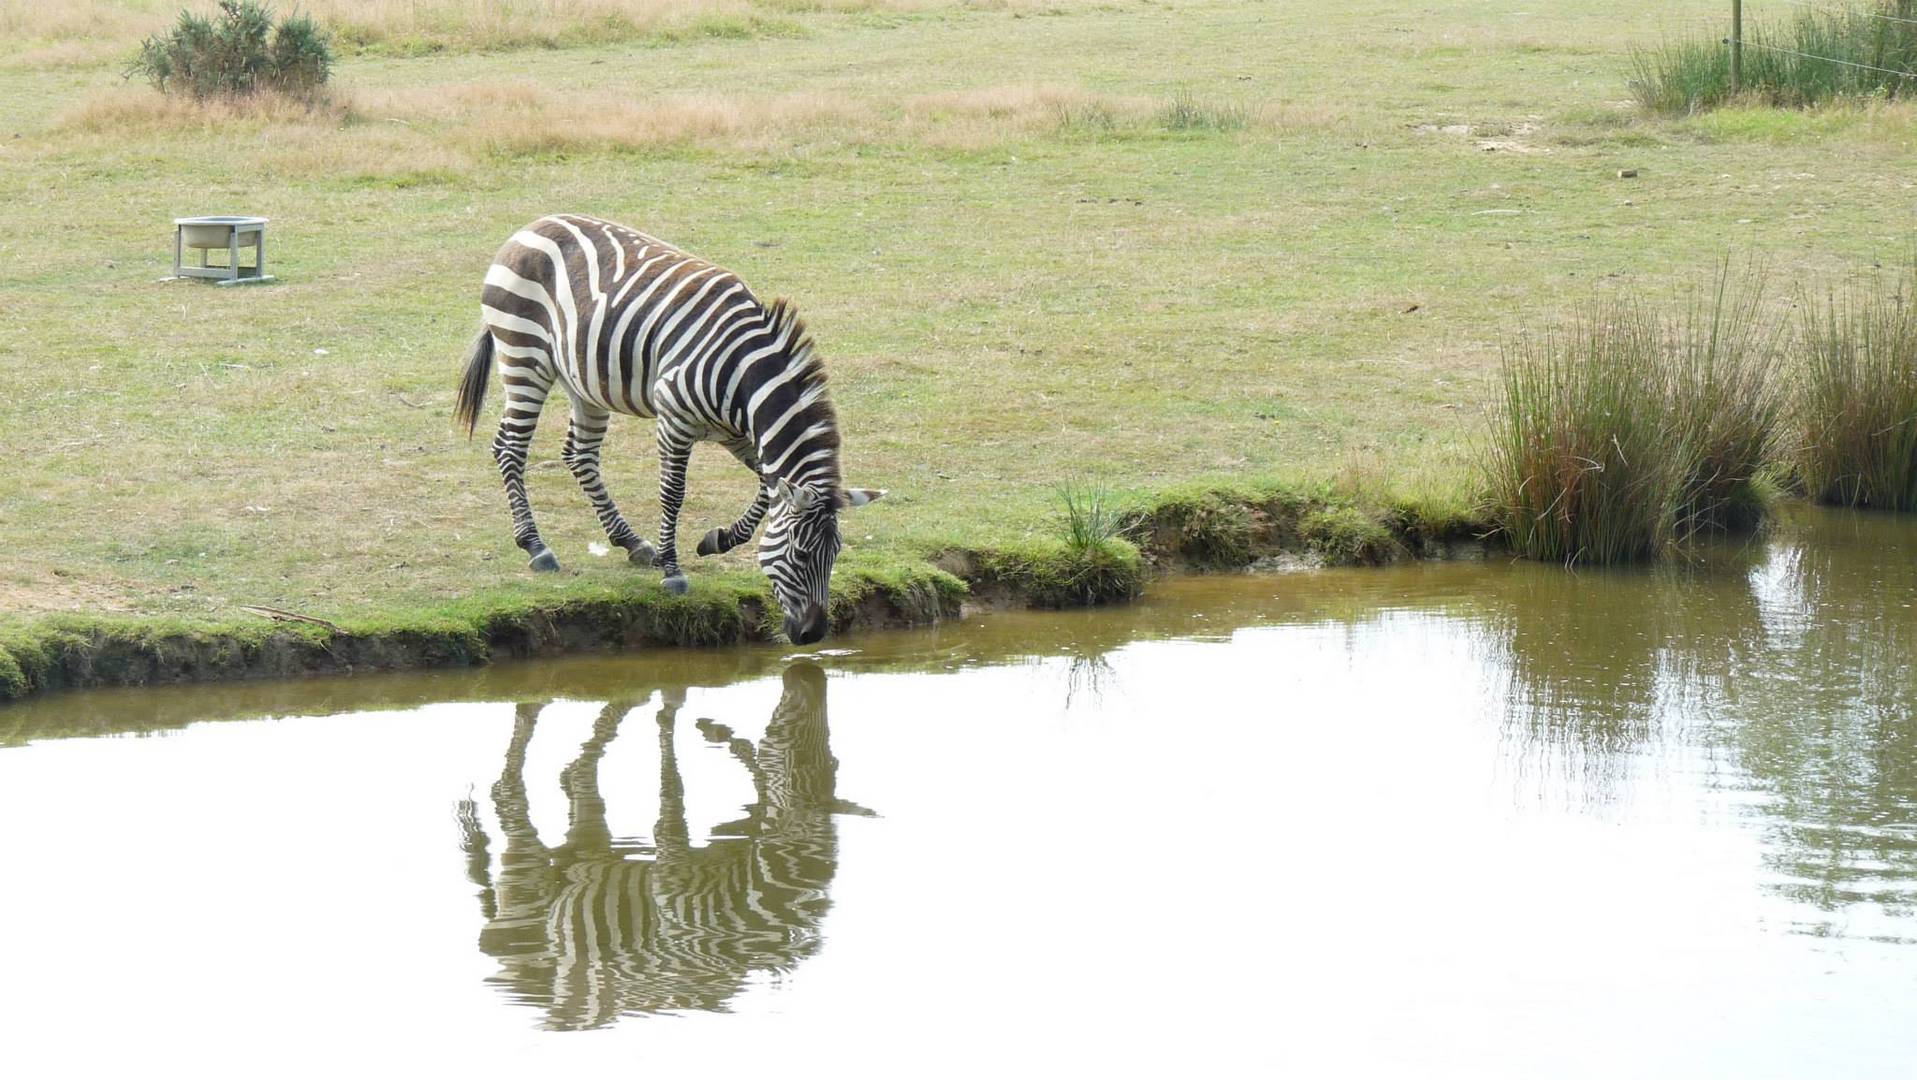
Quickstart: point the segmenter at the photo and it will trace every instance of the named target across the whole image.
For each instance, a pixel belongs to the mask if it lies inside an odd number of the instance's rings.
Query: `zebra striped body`
[[[671,693],[659,716],[660,814],[651,845],[613,839],[607,825],[597,766],[631,706],[609,703],[579,756],[561,775],[570,804],[566,841],[555,848],[542,844],[530,820],[522,769],[540,705],[522,706],[493,800],[506,838],[497,874],[491,872],[486,840],[472,806],[461,807],[472,869],[488,919],[479,944],[502,965],[494,980],[515,999],[544,1009],[550,1027],[601,1027],[623,1014],[722,1008],[757,972],[783,973],[816,951],[838,858],[833,812],[849,809],[834,796],[836,765],[828,745],[823,672],[795,664],[765,738],[755,747],[712,726],[707,737],[726,742],[753,776],[758,798],[743,820],[721,828],[711,844],[696,849],[689,842],[671,733],[677,705]]]
[[[534,221],[504,243],[486,276],[481,300],[483,324],[461,387],[457,416],[473,429],[493,362],[501,367],[507,401],[493,446],[512,511],[515,541],[528,552],[536,569],[557,569],[557,560],[540,538],[523,485],[527,448],[547,397],[557,384],[570,400],[570,427],[562,456],[590,499],[610,540],[637,562],[659,561],[669,588],[684,592],[675,535],[691,448],[700,441],[717,441],[762,479],[754,500],[733,524],[709,531],[697,548],[702,556],[723,552],[747,540],[771,511],[759,559],[787,613],[787,632],[801,645],[824,637],[826,588],[839,545],[836,513],[883,494],[842,487],[839,469],[840,435],[822,370],[803,322],[786,300],[764,305],[736,275],[651,236],[597,218],[557,214]],[[656,550],[628,525],[605,486],[598,462],[612,414],[656,418],[660,471],[661,526]]]

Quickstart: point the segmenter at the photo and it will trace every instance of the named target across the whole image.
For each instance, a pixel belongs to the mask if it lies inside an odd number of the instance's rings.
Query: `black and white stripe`
[[[683,693],[668,692],[659,714],[660,809],[651,844],[612,837],[598,778],[599,763],[633,706],[608,703],[576,760],[560,776],[569,804],[567,833],[559,846],[543,844],[530,820],[523,769],[541,705],[521,705],[493,801],[505,838],[496,871],[475,806],[459,808],[472,879],[480,886],[485,922],[480,947],[501,964],[495,980],[512,998],[545,1010],[549,1026],[564,1028],[601,1027],[623,1014],[722,1008],[758,973],[785,973],[816,951],[838,861],[833,813],[867,813],[835,797],[836,762],[830,753],[823,672],[802,663],[787,670],[783,695],[763,738],[756,746],[707,721],[700,724],[709,740],[726,744],[752,776],[757,797],[742,820],[720,828],[705,847],[691,845],[671,731]]]
[[[483,323],[462,379],[456,416],[473,431],[493,363],[500,365],[506,401],[493,447],[511,508],[514,536],[536,569],[557,569],[557,560],[539,535],[523,482],[528,445],[547,397],[557,383],[568,395],[572,420],[562,456],[595,508],[610,541],[639,563],[659,562],[669,589],[686,590],[675,537],[692,446],[715,440],[761,478],[756,497],[735,522],[707,532],[696,548],[701,556],[722,553],[748,540],[770,514],[758,559],[786,613],[786,629],[795,642],[806,645],[825,636],[828,579],[840,545],[837,512],[884,494],[841,484],[839,428],[811,337],[789,301],[762,304],[736,274],[623,225],[577,215],[554,215],[537,220],[508,239],[486,275],[482,298]],[[603,482],[599,454],[612,413],[657,418],[661,519],[657,550],[628,525]]]

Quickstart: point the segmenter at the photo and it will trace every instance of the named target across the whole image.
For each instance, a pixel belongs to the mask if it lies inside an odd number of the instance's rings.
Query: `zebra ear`
[[[779,478],[773,487],[773,493],[776,500],[790,504],[794,496],[794,488],[785,478]]]
[[[843,492],[843,505],[847,507],[859,507],[878,500],[887,493],[884,489],[847,488]]]
[[[812,507],[819,499],[819,493],[812,487],[804,484],[794,485],[781,478],[777,490],[794,511],[805,511]]]

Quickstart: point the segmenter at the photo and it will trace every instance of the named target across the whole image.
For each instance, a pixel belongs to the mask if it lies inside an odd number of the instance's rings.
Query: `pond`
[[[1497,562],[1163,581],[1137,606],[1096,612],[991,614],[925,631],[836,638],[824,655],[769,648],[604,657],[429,674],[64,695],[0,710],[1,1056],[10,1075],[332,1076],[370,1066],[425,1075],[518,1076],[603,1066],[811,1076],[1084,1075],[1913,1076],[1917,1063],[1917,528],[1891,518],[1806,512],[1762,540],[1680,568],[1602,574]]]

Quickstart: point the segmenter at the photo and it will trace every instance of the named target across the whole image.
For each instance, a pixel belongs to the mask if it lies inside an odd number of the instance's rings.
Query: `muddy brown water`
[[[0,1060],[10,1076],[561,1075],[561,1070],[831,1076],[1021,1075],[1917,1076],[1917,526],[1891,518],[1807,512],[1759,543],[1716,553],[1701,566],[1606,574],[1500,563],[1169,580],[1137,606],[1096,612],[994,615],[925,631],[835,639],[832,653],[795,659],[776,648],[603,657],[432,674],[64,695],[0,710]]]

